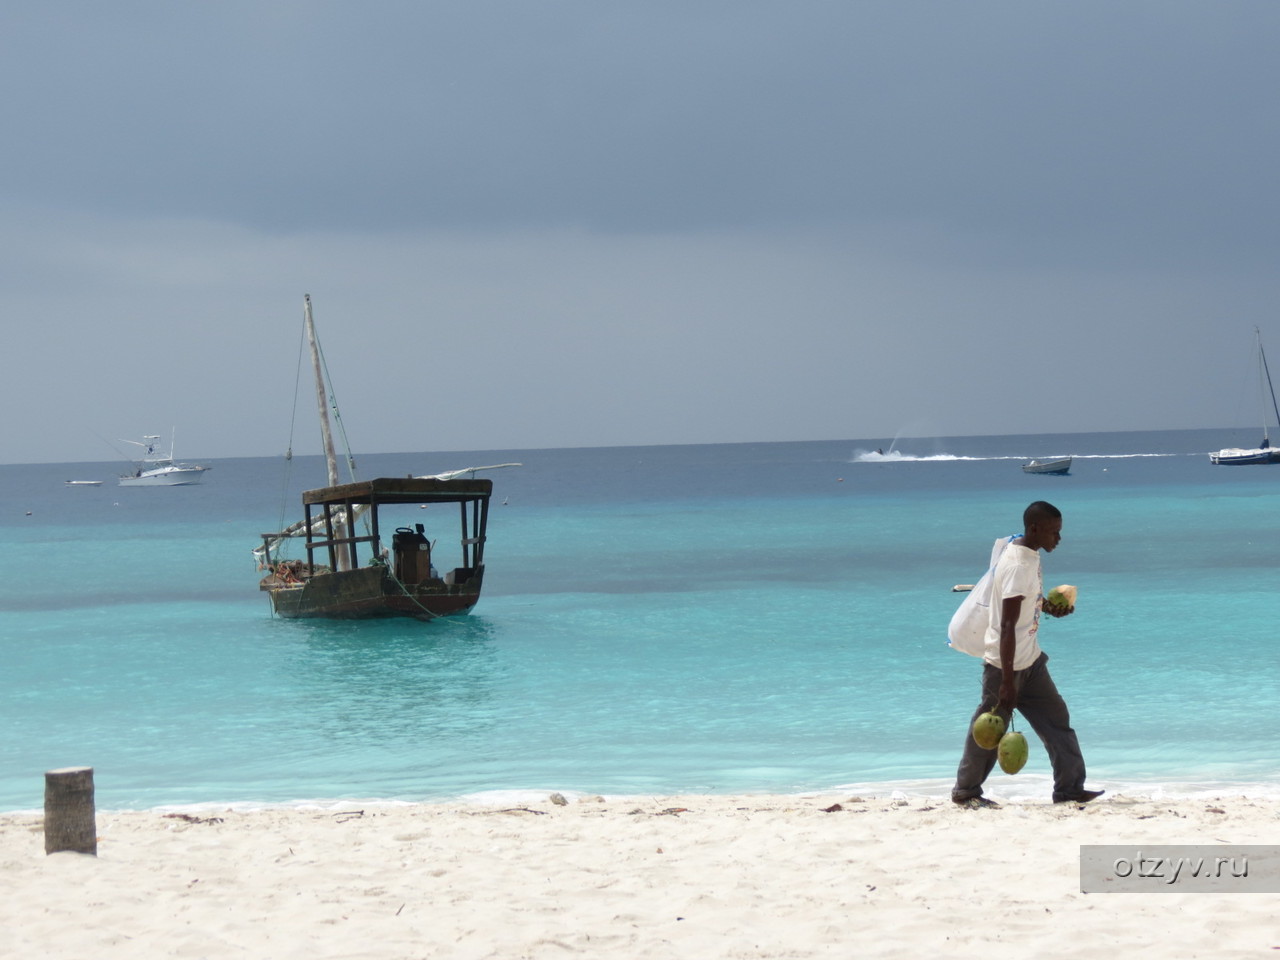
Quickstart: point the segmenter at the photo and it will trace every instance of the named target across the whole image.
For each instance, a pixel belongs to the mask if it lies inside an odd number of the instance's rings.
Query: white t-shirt
[[[1022,670],[1034,663],[1041,653],[1037,640],[1038,624],[1042,600],[1042,574],[1039,552],[1013,542],[1001,555],[993,574],[989,625],[986,633],[984,661],[1000,669],[1000,631],[1003,600],[1008,597],[1021,596],[1023,600],[1015,630],[1014,670]]]

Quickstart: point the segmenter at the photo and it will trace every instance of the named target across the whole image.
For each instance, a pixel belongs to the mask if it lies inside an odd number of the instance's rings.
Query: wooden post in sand
[[[44,816],[45,854],[66,851],[96,855],[96,830],[93,773],[93,767],[69,767],[46,772]]]

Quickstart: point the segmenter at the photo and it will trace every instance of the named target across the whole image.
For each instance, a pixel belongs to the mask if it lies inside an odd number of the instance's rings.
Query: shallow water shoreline
[[[637,791],[600,793],[551,787],[484,790],[460,795],[409,799],[390,797],[307,798],[284,801],[267,801],[251,799],[211,800],[124,807],[99,806],[98,812],[103,815],[183,812],[203,815],[212,811],[315,810],[343,810],[362,807],[379,808],[403,808],[452,804],[482,808],[546,802],[555,795],[574,803],[597,799],[615,804],[659,796],[683,795],[680,791]],[[1221,780],[1154,781],[1146,780],[1111,781],[1090,779],[1088,786],[1105,790],[1106,799],[1140,797],[1157,802],[1197,802],[1232,797],[1280,804],[1280,781],[1248,782]],[[780,793],[772,790],[739,790],[695,794],[717,800],[727,797],[764,797],[801,802],[838,793],[879,801],[936,801],[949,799],[951,779],[850,782],[821,789],[806,789]],[[1042,773],[1009,777],[995,776],[986,783],[986,795],[1000,803],[1018,806],[1034,806],[1048,802],[1052,786],[1050,778]],[[0,811],[0,817],[39,816],[43,810],[31,807]]]

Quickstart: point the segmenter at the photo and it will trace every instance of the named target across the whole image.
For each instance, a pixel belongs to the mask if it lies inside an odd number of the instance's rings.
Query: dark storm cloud
[[[192,457],[275,453],[284,445],[270,414],[287,406],[302,294],[312,293],[354,441],[364,450],[451,449],[1196,427],[1241,423],[1235,372],[1278,303],[1275,172],[1280,4],[1268,2],[975,2],[474,0],[8,2],[1,9],[0,300],[11,372],[0,384],[11,448],[27,460],[89,459],[104,454],[93,437],[163,432],[175,425]],[[467,417],[388,418],[385,385],[422,382],[430,401],[467,395]],[[1012,403],[1008,391],[1029,364],[1043,371]]]
[[[1177,232],[1187,248],[1169,255],[1246,254],[1274,241],[1275,202],[1261,190],[1280,140],[1268,98],[1280,79],[1272,52],[1280,10],[1275,4],[1101,3],[735,3],[375,3],[59,4],[6,14],[6,87],[23,92],[3,109],[16,148],[7,163],[9,189],[23,199],[133,213],[229,219],[270,230],[570,226],[622,232],[921,221],[1010,243],[1026,251],[1088,237],[1116,254],[1142,234]]]

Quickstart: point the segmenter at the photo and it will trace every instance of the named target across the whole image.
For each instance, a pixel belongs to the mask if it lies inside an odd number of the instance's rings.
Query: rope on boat
[[[285,529],[288,493],[291,480],[293,453],[292,449],[296,426],[299,394],[303,361],[305,353],[305,328],[299,340],[299,350],[295,373],[295,386],[287,448],[285,455],[286,467],[283,473],[280,500],[280,511],[277,529],[281,530]]]
[[[332,381],[327,367],[327,363],[320,340],[316,337],[315,344],[323,371],[327,398],[341,437],[347,463],[347,467],[350,481],[355,483],[356,477],[356,465],[345,430]]]
[[[289,491],[292,478],[293,447],[296,431],[300,388],[307,349],[306,327],[305,323],[299,337],[299,346],[295,372],[295,385],[287,447],[285,455],[286,466],[282,474],[279,515],[277,530],[287,530],[286,517],[288,510]],[[356,466],[334,391],[321,344],[317,337],[316,347],[324,374],[326,396],[339,430],[344,451],[350,480],[356,481]],[[371,527],[368,518],[361,511],[357,516],[362,520],[365,533],[370,535]],[[287,540],[277,540],[277,547],[282,548]]]
[[[385,573],[401,590],[403,594],[416,604],[428,617],[433,622],[437,621],[442,622],[454,627],[462,626],[462,624],[447,617],[435,614],[425,607],[421,602],[395,574],[393,569],[390,565],[386,565]]]

